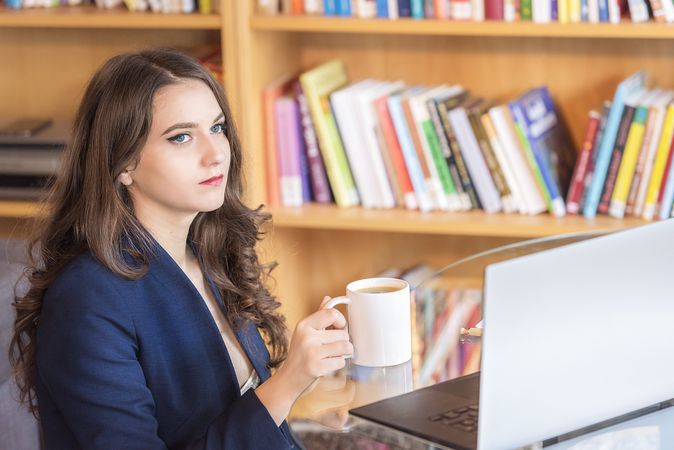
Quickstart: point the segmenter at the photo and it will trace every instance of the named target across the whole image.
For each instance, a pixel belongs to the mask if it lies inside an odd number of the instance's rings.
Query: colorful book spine
[[[309,105],[302,89],[301,84],[298,82],[294,84],[294,91],[298,104],[301,117],[302,135],[303,136],[312,190],[312,196],[314,201],[318,203],[328,203],[332,202],[332,198],[325,168],[319,147],[318,141],[309,109]]]
[[[533,15],[532,0],[520,0],[520,19],[523,21],[532,21],[533,17]]]
[[[637,197],[647,163],[650,155],[649,150],[654,139],[655,132],[654,128],[658,114],[658,110],[656,103],[663,95],[663,91],[656,89],[653,93],[652,103],[648,107],[647,119],[644,132],[644,136],[637,160],[625,207],[625,215],[630,215],[634,213]]]
[[[398,0],[398,15],[400,18],[411,17],[411,0]]]
[[[526,214],[526,209],[513,167],[507,157],[504,149],[498,137],[489,113],[485,112],[481,117],[481,121],[484,128],[485,132],[488,137],[495,156],[506,180],[512,194],[513,209],[523,214]]]
[[[280,205],[280,189],[277,143],[275,111],[275,103],[278,98],[290,88],[291,78],[287,75],[271,83],[263,89],[262,98],[265,144],[265,156],[266,186],[267,202],[269,206],[274,207]]]
[[[449,121],[448,115],[449,111],[458,105],[455,99],[450,99],[446,101],[438,103],[438,111],[448,143],[454,157],[464,191],[468,196],[470,200],[472,208],[481,208],[480,201],[475,190],[473,181],[468,171],[463,155],[461,151],[454,131]]]
[[[598,208],[598,212],[604,214],[608,214],[611,199],[617,178],[618,172],[629,134],[632,121],[634,117],[635,107],[631,105],[625,105],[619,127],[611,159],[609,165]]]
[[[438,139],[441,151],[458,195],[462,210],[469,210],[472,206],[469,198],[463,187],[454,156],[442,126],[442,122],[437,107],[437,102],[443,100],[436,98],[427,100],[427,106],[434,128],[435,133]]]
[[[585,180],[587,172],[591,162],[591,158],[593,147],[598,130],[601,117],[597,111],[592,110],[589,114],[589,118],[587,127],[580,154],[577,160],[572,179],[571,185],[568,192],[566,205],[567,213],[573,215],[578,214],[580,209],[580,203],[585,185]]]
[[[604,133],[594,169],[594,172],[583,209],[584,216],[592,219],[596,214],[609,165],[623,110],[625,97],[643,88],[645,81],[645,72],[638,72],[621,82],[616,90],[607,121],[606,129]]]
[[[277,143],[279,166],[279,175],[281,198],[281,205],[288,207],[300,206],[303,202],[300,160],[300,138],[297,122],[297,105],[293,98],[287,97],[281,97],[275,101],[275,111],[277,139]]]
[[[666,166],[671,150],[672,138],[674,134],[674,105],[669,105],[667,111],[660,140],[655,158],[647,193],[643,208],[642,217],[646,220],[652,220],[655,216],[657,205],[656,205]]]
[[[300,80],[308,102],[319,140],[320,147],[326,167],[326,171],[337,203],[341,208],[355,205],[359,203],[359,198],[337,128],[329,106],[328,97],[330,93],[346,84],[347,78],[343,63],[338,60],[332,60],[301,75]]]
[[[639,106],[634,113],[634,118],[631,124],[617,177],[611,199],[609,210],[609,215],[618,218],[623,218],[625,212],[629,191],[633,178],[637,162],[642,145],[645,132],[646,121],[648,116],[648,106]]]
[[[486,20],[493,21],[503,21],[504,15],[503,4],[503,0],[485,0],[485,16]]]
[[[403,196],[403,203],[407,209],[413,210],[418,208],[418,203],[415,195],[414,190],[399,141],[396,135],[395,128],[387,104],[389,96],[382,96],[374,102],[379,121],[379,125],[386,148],[390,155],[391,162]]]
[[[432,210],[432,204],[421,165],[414,146],[401,103],[401,95],[391,95],[386,102],[391,116],[404,158],[418,202],[420,211],[425,212]]]
[[[672,152],[670,151],[668,170],[668,175],[662,189],[662,195],[659,214],[659,219],[663,220],[670,217],[674,201],[674,159],[672,156]]]
[[[451,111],[448,116],[450,123],[453,128],[465,159],[467,167],[475,184],[475,187],[484,211],[487,213],[494,213],[500,211],[502,207],[499,193],[494,184],[488,168],[480,151],[479,145],[472,131],[465,109],[461,106]]]
[[[516,205],[513,199],[512,194],[502,170],[495,155],[487,135],[482,124],[481,117],[492,105],[482,100],[473,104],[467,111],[471,127],[479,145],[483,157],[488,168],[495,186],[498,191],[501,198],[502,207],[504,212],[512,212],[516,211]]]
[[[411,8],[411,17],[414,19],[423,19],[424,17],[424,13],[423,0],[410,0]]]
[[[524,147],[527,152],[528,159],[539,187],[549,211],[558,217],[564,216],[566,211],[564,202],[550,165],[545,154],[545,149],[539,148],[536,144],[536,137],[529,124],[525,113],[523,105],[516,101],[509,103],[509,107],[512,113],[516,123],[521,133],[521,140]],[[546,116],[548,115],[537,118],[539,124],[544,121],[548,121],[550,116]],[[545,108],[537,107],[541,112],[545,112]]]

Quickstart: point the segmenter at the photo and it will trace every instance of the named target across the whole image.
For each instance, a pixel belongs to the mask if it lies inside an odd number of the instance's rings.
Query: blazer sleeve
[[[167,445],[159,436],[153,396],[146,382],[142,368],[137,356],[139,350],[133,319],[125,305],[127,295],[117,292],[114,285],[94,276],[88,276],[85,284],[78,276],[69,283],[62,283],[47,292],[38,328],[37,355],[38,376],[81,448],[89,449],[166,449]],[[205,435],[183,445],[190,449],[266,449],[287,448],[291,446],[252,390],[227,407],[224,413],[209,425]]]

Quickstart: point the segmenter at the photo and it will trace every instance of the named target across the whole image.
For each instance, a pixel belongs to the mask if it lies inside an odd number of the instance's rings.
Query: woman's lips
[[[224,175],[219,175],[205,180],[199,183],[199,184],[204,185],[219,186],[222,182]]]

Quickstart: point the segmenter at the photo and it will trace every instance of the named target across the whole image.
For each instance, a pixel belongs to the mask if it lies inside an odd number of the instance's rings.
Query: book
[[[656,103],[664,96],[664,90],[656,89],[652,91],[653,97],[651,103],[648,107],[647,119],[645,125],[644,134],[639,155],[637,159],[625,207],[624,215],[629,215],[633,214],[635,207],[638,193],[645,167],[650,155],[648,150],[651,146],[651,142],[655,139],[652,135],[656,134],[654,129],[657,116],[657,112]],[[657,132],[661,131],[658,128]]]
[[[654,218],[657,206],[657,199],[664,175],[666,164],[669,158],[674,134],[674,104],[669,104],[667,110],[660,138],[646,195],[644,202],[642,216],[646,220],[651,220]]]
[[[384,143],[384,151],[388,151],[403,198],[403,204],[406,208],[411,210],[418,209],[418,204],[412,183],[405,161],[403,154],[388,107],[388,100],[389,96],[385,95],[375,100],[374,104],[377,112],[379,127]]]
[[[571,140],[547,88],[543,86],[528,91],[509,104],[517,123],[521,126],[532,152],[535,163],[539,170],[545,187],[550,197],[550,212],[559,217],[564,215],[566,210],[564,200],[562,196],[568,190],[575,161],[576,153],[572,145]]]
[[[489,114],[494,126],[498,138],[502,144],[506,158],[510,161],[515,177],[518,189],[522,196],[523,208],[526,214],[535,215],[547,210],[547,206],[537,184],[531,167],[528,162],[527,157],[517,134],[516,128],[509,109],[507,105],[500,105],[490,109]]]
[[[490,108],[494,106],[493,102],[488,102],[483,99],[478,98],[466,107],[472,130],[478,142],[483,157],[491,175],[492,179],[501,199],[502,207],[504,212],[511,212],[518,211],[512,193],[490,143],[489,137],[485,131],[481,118]]]
[[[431,201],[434,209],[443,210],[449,210],[449,204],[448,199],[443,189],[434,161],[427,143],[424,136],[424,132],[416,116],[418,112],[423,106],[425,100],[431,96],[427,94],[433,89],[424,88],[421,92],[413,93],[409,93],[401,100],[406,121],[407,120],[412,141],[420,163],[423,169],[426,183]],[[417,106],[416,103],[421,103],[422,106]]]
[[[674,198],[674,158],[672,158],[672,151],[670,151],[666,180],[663,184],[662,195],[660,203],[659,219],[663,220],[670,217],[673,208]]]
[[[591,183],[598,151],[602,141],[611,105],[610,101],[604,101],[602,107],[601,117],[596,137],[594,141],[589,165],[585,179],[583,192],[581,197],[580,210],[583,211],[587,196],[588,188]]]
[[[615,185],[620,164],[636,109],[637,96],[641,96],[642,91],[637,91],[630,98],[626,99],[615,142],[600,200],[597,211],[603,214],[607,214],[609,209],[610,201]]]
[[[644,87],[646,76],[645,72],[641,71],[632,75],[620,83],[617,88],[612,102],[601,144],[599,148],[591,182],[587,190],[588,194],[583,205],[583,212],[584,216],[591,218],[595,216],[606,177],[623,111],[624,103],[625,98],[636,91],[640,90]]]
[[[416,87],[408,89],[405,93],[391,95],[387,101],[387,105],[393,122],[395,130],[414,190],[419,206],[420,211],[425,212],[432,210],[433,206],[425,179],[425,174],[415,148],[402,105],[402,99],[409,91],[413,92],[419,92],[423,88]]]
[[[440,146],[427,105],[427,102],[438,96],[445,97],[457,94],[464,90],[459,86],[439,86],[429,90],[410,100],[410,105],[420,139],[421,145],[429,165],[433,179],[437,185],[439,180],[439,189],[441,198],[438,203],[441,209],[447,209],[451,211],[457,211],[462,209],[461,202]]]
[[[609,210],[609,215],[618,218],[623,218],[627,203],[627,199],[636,168],[637,162],[643,143],[647,118],[650,104],[653,99],[653,92],[649,92],[648,96],[643,98],[636,107],[625,146],[612,195]]]
[[[299,80],[293,86],[296,99],[298,103],[300,115],[300,122],[302,126],[302,133],[307,160],[311,184],[312,198],[316,203],[328,203],[332,202],[332,196],[323,161],[320,151],[318,141],[309,109],[309,106]]]
[[[488,111],[482,115],[481,119],[485,132],[488,137],[495,156],[511,191],[513,207],[515,211],[525,214],[526,210],[521,192],[519,191],[519,187],[514,170],[511,163],[507,158],[501,142],[498,138],[490,116]]]
[[[593,110],[588,113],[589,119],[579,157],[577,159],[576,165],[573,172],[571,184],[568,191],[566,205],[567,213],[574,215],[579,213],[580,207],[580,203],[585,185],[584,181],[591,161],[591,156],[601,117],[597,111]]]
[[[463,102],[463,100],[468,94],[466,91],[465,96],[459,95],[454,96],[436,102],[443,129],[452,155],[456,164],[457,170],[464,190],[470,201],[472,208],[481,208],[480,201],[474,187],[473,181],[465,163],[465,159],[462,154],[453,128],[450,124],[448,116],[449,112]]]
[[[405,84],[401,81],[396,82],[386,82],[355,92],[356,115],[360,121],[360,130],[362,134],[366,159],[369,161],[370,175],[376,189],[378,201],[377,206],[381,208],[393,208],[396,203],[389,176],[383,156],[377,132],[377,115],[374,106],[374,100],[379,97],[402,89]]]
[[[303,202],[302,184],[300,164],[300,152],[304,150],[300,148],[300,133],[297,121],[298,112],[295,100],[287,95],[276,100],[275,105],[276,130],[279,167],[279,176],[281,199],[281,204],[286,207],[300,206]]]
[[[280,183],[279,178],[277,142],[275,111],[275,103],[278,98],[290,89],[294,78],[289,75],[285,75],[270,83],[263,89],[262,95],[263,122],[265,141],[265,152],[266,192],[268,205],[273,207],[280,205]]]
[[[476,191],[483,209],[487,213],[495,213],[502,209],[501,199],[498,191],[495,186],[491,175],[480,150],[479,144],[472,130],[466,111],[462,105],[449,112],[448,117],[455,133],[469,172],[474,183]]]
[[[332,60],[300,75],[300,81],[308,102],[313,120],[319,140],[319,144],[332,190],[337,204],[341,207],[353,206],[359,203],[359,198],[337,128],[330,107],[328,99],[328,95],[347,84],[346,72],[342,60]]]
[[[460,201],[461,210],[468,210],[472,207],[470,199],[468,195],[465,191],[458,170],[452,149],[449,144],[447,137],[444,131],[437,105],[439,101],[445,101],[451,97],[459,97],[464,98],[468,95],[466,91],[463,91],[455,96],[439,97],[427,100],[427,105],[434,129],[436,135],[440,146],[441,151],[453,182]]]
[[[383,200],[380,196],[372,173],[374,169],[367,154],[366,144],[363,133],[361,119],[355,112],[359,107],[356,101],[356,93],[363,90],[373,88],[379,85],[378,81],[367,79],[337,90],[330,94],[329,98],[335,120],[348,161],[350,169],[358,191],[363,208],[377,208]]]
[[[649,126],[652,130],[649,138],[649,133],[646,134],[649,140],[647,147],[643,150],[646,152],[643,170],[639,182],[632,212],[632,214],[638,217],[642,215],[648,189],[656,156],[658,152],[659,144],[664,125],[667,110],[667,106],[674,98],[674,92],[670,91],[666,91],[653,103],[649,117]]]

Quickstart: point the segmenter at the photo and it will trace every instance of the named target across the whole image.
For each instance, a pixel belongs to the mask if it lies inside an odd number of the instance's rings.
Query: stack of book
[[[208,14],[217,13],[219,9],[219,0],[4,0],[5,6],[13,9],[36,8],[53,8],[61,6],[77,6],[90,4],[94,4],[100,8],[108,9],[124,7],[131,11],[143,11],[163,13],[193,13]]]
[[[576,152],[547,87],[535,88],[504,104],[474,95],[460,85],[408,86],[400,81],[391,82],[368,79],[349,85],[343,62],[333,60],[302,74],[298,78],[284,77],[267,86],[262,95],[265,115],[268,197],[270,205],[297,206],[309,201],[324,203],[334,200],[341,208],[360,204],[366,208],[392,208],[397,206],[420,211],[464,211],[480,208],[489,213],[505,211],[532,215],[548,211],[560,217],[565,214],[564,195],[568,189],[575,162]]]
[[[620,83],[611,102],[605,102],[601,111],[590,111],[587,129],[582,148],[574,171],[572,184],[567,196],[567,209],[570,214],[582,213],[589,218],[599,213],[619,218],[630,215],[648,220],[670,218],[674,212],[674,161],[672,157],[674,145],[674,91],[646,87],[646,73],[638,72]]]
[[[391,19],[405,18],[468,21],[480,22],[487,20],[511,22],[522,21],[531,21],[535,23],[620,23],[622,16],[627,16],[632,22],[639,23],[651,20],[660,23],[674,23],[674,6],[671,0],[662,1],[658,0],[258,0],[257,5],[258,13],[267,15],[284,14],[303,15],[301,14],[348,17]]]

